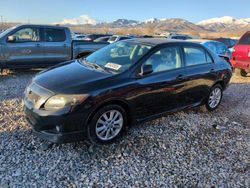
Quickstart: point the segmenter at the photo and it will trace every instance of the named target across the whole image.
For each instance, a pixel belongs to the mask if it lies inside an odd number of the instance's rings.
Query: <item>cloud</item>
[[[98,23],[97,22],[95,19],[93,19],[87,15],[82,15],[77,18],[73,18],[65,19],[62,21],[55,24],[59,24],[66,25],[68,24],[73,25],[88,24],[94,25]]]

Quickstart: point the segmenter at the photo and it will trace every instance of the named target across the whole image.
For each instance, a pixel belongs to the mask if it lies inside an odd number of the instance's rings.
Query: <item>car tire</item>
[[[124,132],[127,126],[127,118],[126,111],[121,106],[117,105],[108,105],[98,110],[94,115],[87,127],[87,135],[89,140],[94,144],[106,144],[111,143],[120,137]]]
[[[206,100],[205,105],[204,105],[207,111],[212,111],[218,108],[222,100],[223,96],[223,89],[221,85],[219,84],[217,84],[212,87]]]
[[[247,75],[248,73],[243,69],[240,70],[240,75],[243,77],[247,77]]]

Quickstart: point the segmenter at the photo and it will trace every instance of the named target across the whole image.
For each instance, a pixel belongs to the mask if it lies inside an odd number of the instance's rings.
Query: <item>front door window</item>
[[[178,47],[165,47],[163,48],[151,55],[145,63],[145,65],[152,65],[153,69],[153,73],[159,72],[176,69],[181,68],[181,59],[180,52]]]
[[[15,42],[36,42],[40,41],[40,39],[39,28],[25,28],[21,29],[12,35],[13,36],[15,37]]]

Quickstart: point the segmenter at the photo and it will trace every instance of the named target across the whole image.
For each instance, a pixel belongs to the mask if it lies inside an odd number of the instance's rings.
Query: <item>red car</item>
[[[240,69],[240,72],[241,76],[247,76],[248,73],[250,73],[250,30],[243,35],[235,46],[233,50],[231,62],[234,68],[236,68]]]

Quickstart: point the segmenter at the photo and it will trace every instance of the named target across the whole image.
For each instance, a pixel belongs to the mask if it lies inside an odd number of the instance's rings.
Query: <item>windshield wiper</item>
[[[110,73],[110,71],[104,66],[100,65],[95,62],[90,62],[85,59],[87,58],[84,58],[83,61],[84,63],[92,67],[92,68],[99,69],[103,70]]]

